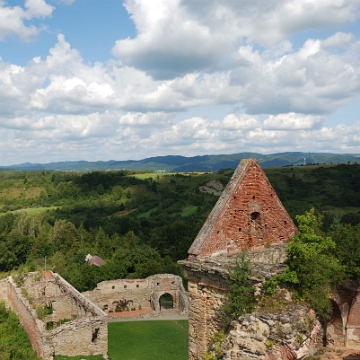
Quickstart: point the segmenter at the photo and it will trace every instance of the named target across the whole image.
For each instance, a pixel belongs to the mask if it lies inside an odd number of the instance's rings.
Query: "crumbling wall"
[[[1,280],[0,281],[0,301],[4,301],[6,306],[9,306],[8,299],[8,283],[7,279],[3,279]]]
[[[355,349],[360,350],[360,289],[357,289],[356,294],[352,301],[351,306],[348,317],[346,327],[346,346],[352,348],[350,349]]]
[[[8,297],[9,303],[12,309],[16,314],[18,316],[21,323],[28,335],[31,344],[33,348],[37,353],[38,356],[42,358],[46,358],[44,351],[44,347],[42,339],[42,334],[44,330],[44,323],[37,319],[36,313],[28,301],[22,296],[20,287],[18,288],[11,277],[7,278],[8,284]]]
[[[174,308],[178,308],[183,312],[187,312],[188,305],[186,292],[183,286],[181,277],[170,274],[157,274],[144,279],[123,279],[100,282],[93,291],[84,292],[83,295],[98,305],[102,309],[110,311],[115,311],[117,305],[125,300],[130,301],[128,307],[133,308],[147,308],[151,307],[154,311],[159,312],[160,310],[159,300],[162,295],[166,293],[171,295],[173,299]]]
[[[223,328],[225,324],[225,315],[222,310],[222,308],[226,300],[227,286],[224,278],[215,274],[211,274],[196,272],[187,269],[189,283],[188,284],[189,300],[191,305],[188,312],[189,322],[189,360],[202,359],[203,354],[208,351],[211,343],[211,338]]]
[[[308,310],[305,306],[293,304],[287,306],[284,304],[282,309],[270,309],[266,312],[261,310],[251,314],[247,314],[240,317],[232,322],[232,328],[222,345],[224,352],[223,360],[233,360],[238,359],[251,360],[255,359],[262,360],[293,360],[300,359],[309,354],[309,350],[316,344],[318,335],[321,329],[320,323],[316,320],[313,312]]]
[[[106,314],[94,304],[86,298],[61,277],[57,274],[53,274],[49,279],[45,280],[34,273],[29,273],[21,288],[17,287],[10,276],[8,280],[8,295],[11,306],[18,316],[28,335],[31,343],[38,356],[44,359],[49,360],[55,355],[66,355],[70,356],[100,354],[107,356],[107,327]],[[36,308],[47,305],[52,304],[52,313],[43,319],[38,319]],[[51,330],[46,328],[50,323],[56,327]],[[62,324],[63,320],[67,323]]]
[[[53,345],[54,353],[68,356],[85,355],[107,355],[108,338],[107,322],[101,317],[89,317],[91,318],[78,319],[62,325],[62,326],[51,331],[48,331],[46,335],[47,340]]]

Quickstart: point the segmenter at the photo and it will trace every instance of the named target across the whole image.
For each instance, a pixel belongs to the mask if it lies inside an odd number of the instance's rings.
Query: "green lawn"
[[[111,360],[188,360],[188,320],[178,320],[176,321],[150,321],[128,322],[113,322],[108,324],[109,333],[108,348],[109,356]]]

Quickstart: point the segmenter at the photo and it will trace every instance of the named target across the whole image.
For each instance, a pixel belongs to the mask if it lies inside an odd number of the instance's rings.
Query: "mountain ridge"
[[[21,170],[25,171],[38,170],[65,171],[78,171],[82,172],[100,170],[142,170],[180,172],[207,171],[216,171],[227,168],[236,168],[241,160],[247,158],[256,158],[263,168],[283,166],[294,166],[317,163],[326,164],[354,163],[360,161],[360,154],[309,153],[295,152],[289,152],[269,154],[265,154],[250,152],[232,154],[200,155],[189,157],[179,155],[168,155],[151,157],[140,160],[129,160],[119,161],[115,160],[103,161],[87,161],[83,160],[75,161],[65,161],[45,163],[25,163],[14,165],[4,166],[0,166],[0,170]]]

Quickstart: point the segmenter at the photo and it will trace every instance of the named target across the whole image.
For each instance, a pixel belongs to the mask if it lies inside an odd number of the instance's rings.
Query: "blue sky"
[[[360,0],[270,0],[264,1],[242,0],[125,0],[0,0],[0,165],[28,162],[45,162],[71,160],[124,160],[171,154],[189,156],[250,151],[269,153],[290,151],[350,153],[360,154]]]

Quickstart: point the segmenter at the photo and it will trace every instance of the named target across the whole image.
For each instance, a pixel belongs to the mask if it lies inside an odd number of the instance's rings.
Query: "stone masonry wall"
[[[309,354],[318,341],[317,336],[320,331],[320,323],[316,320],[310,321],[315,318],[315,314],[304,306],[294,304],[283,308],[280,313],[266,312],[261,311],[254,313],[241,316],[239,319],[232,322],[232,328],[222,346],[224,350],[223,360],[233,360],[237,359],[250,360],[256,359],[261,360],[293,360],[300,359]]]
[[[128,304],[130,308],[146,308],[151,307],[155,312],[160,312],[159,298],[166,293],[171,295],[173,299],[174,308],[179,308],[182,312],[187,312],[187,295],[182,283],[182,279],[178,276],[170,274],[157,274],[144,279],[125,279],[106,281],[99,283],[93,291],[84,292],[83,295],[95,303],[101,308],[106,310],[115,311],[116,305],[122,300],[132,301]]]
[[[10,305],[12,309],[16,314],[19,318],[21,323],[28,335],[31,344],[33,348],[37,353],[38,356],[42,358],[46,358],[44,352],[44,348],[42,340],[42,334],[44,330],[44,323],[37,319],[36,312],[21,294],[21,290],[16,286],[11,277],[7,278],[8,284],[8,297]]]
[[[357,289],[356,294],[352,302],[347,321],[346,326],[346,346],[352,348],[350,349],[355,349],[360,350],[360,320],[359,322],[360,316],[360,289]]]
[[[0,301],[4,301],[6,306],[9,306],[8,299],[8,283],[7,279],[2,279],[4,280],[0,280]]]
[[[10,276],[8,280],[8,296],[11,307],[17,314],[29,337],[31,343],[38,356],[46,360],[51,360],[54,355],[68,355],[66,356],[101,354],[107,357],[107,327],[106,314],[94,304],[87,299],[56,273],[46,280],[37,274],[29,273],[21,288],[17,287]],[[40,306],[48,305],[52,304],[53,313],[40,320],[35,309]],[[50,330],[46,330],[46,323],[55,323],[59,320],[68,321]]]
[[[222,310],[227,293],[225,281],[222,277],[212,276],[206,277],[203,273],[193,272],[188,270],[188,291],[190,295],[189,320],[189,360],[201,360],[203,354],[208,351],[211,343],[211,337],[220,331],[224,325],[224,314]]]
[[[80,319],[64,324],[60,327],[48,332],[45,337],[49,343],[53,344],[55,354],[59,354],[67,356],[86,355],[107,355],[108,338],[107,322],[101,317],[89,317],[91,318]]]

